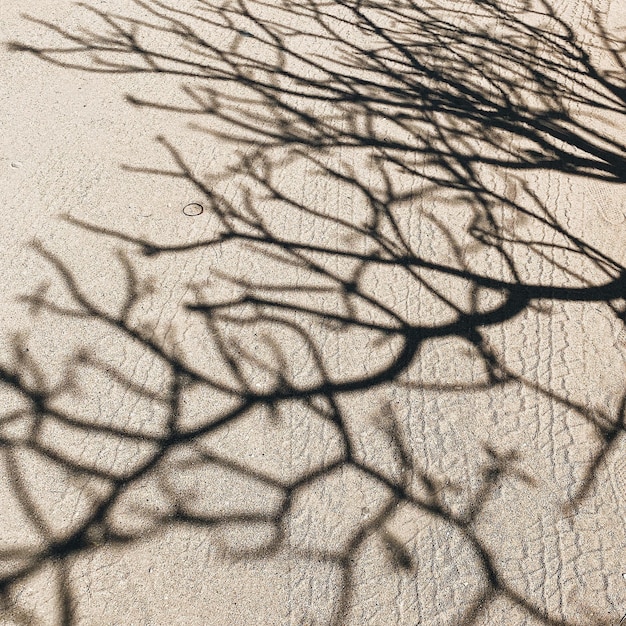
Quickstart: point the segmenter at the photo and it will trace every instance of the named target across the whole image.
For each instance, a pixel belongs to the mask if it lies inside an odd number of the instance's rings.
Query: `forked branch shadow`
[[[327,3],[199,2],[192,12],[156,0],[134,1],[135,16],[92,8],[89,28],[78,33],[39,21],[61,37],[59,47],[12,46],[54,64],[94,72],[180,76],[185,104],[128,96],[131,106],[197,116],[197,127],[235,156],[225,165],[199,174],[172,142],[158,138],[174,169],[134,168],[138,176],[179,176],[199,193],[209,235],[193,240],[164,242],[72,217],[65,218],[84,238],[108,239],[116,250],[110,259],[94,259],[94,268],[111,262],[122,268],[116,307],[87,291],[69,260],[36,244],[56,277],[26,297],[34,333],[61,323],[80,340],[61,363],[38,354],[27,337],[16,337],[0,368],[0,379],[11,403],[0,419],[0,439],[12,513],[25,530],[18,548],[0,549],[0,584],[7,613],[15,623],[36,623],[41,609],[28,613],[19,592],[44,573],[51,578],[57,607],[46,616],[60,624],[88,623],[92,617],[81,596],[81,566],[107,552],[120,556],[172,532],[196,532],[217,549],[221,562],[297,561],[329,578],[319,607],[289,605],[287,620],[311,619],[320,624],[373,623],[380,610],[386,623],[605,625],[616,623],[582,593],[580,603],[566,600],[584,551],[563,554],[563,580],[550,581],[533,527],[576,542],[578,512],[600,492],[619,509],[615,493],[607,495],[606,464],[623,444],[625,390],[611,388],[619,402],[602,406],[594,377],[608,376],[602,362],[623,354],[624,346],[605,345],[606,353],[589,357],[588,339],[596,330],[577,325],[585,311],[600,309],[607,324],[623,325],[626,291],[624,260],[588,237],[572,212],[555,205],[539,181],[552,176],[620,186],[624,181],[626,147],[611,129],[624,120],[624,75],[598,67],[575,29],[545,1],[532,8],[492,2],[464,2],[467,12],[443,3]],[[163,312],[170,298],[163,263],[176,267],[186,294],[165,324]],[[72,514],[62,509],[65,499],[32,478],[47,471],[74,497]],[[617,64],[624,63],[618,45],[599,23],[594,34]],[[93,327],[108,339],[94,347],[81,338]],[[104,345],[120,347],[121,359],[99,353]],[[390,606],[374,608],[377,595]]]

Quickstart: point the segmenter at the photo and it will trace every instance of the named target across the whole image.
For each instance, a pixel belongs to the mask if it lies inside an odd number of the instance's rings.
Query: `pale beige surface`
[[[0,338],[0,625],[415,625],[617,625],[626,611],[626,400],[626,221],[625,74],[626,4],[624,0],[361,2],[159,1],[18,2],[0,4],[0,208],[2,215]],[[203,205],[202,215],[186,216],[182,209],[192,201]]]

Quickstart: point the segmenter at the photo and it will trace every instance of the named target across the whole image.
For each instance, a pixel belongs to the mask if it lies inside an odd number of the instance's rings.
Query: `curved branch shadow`
[[[560,502],[562,516],[570,518],[598,487],[600,469],[622,439],[626,390],[613,408],[599,406],[526,370],[526,340],[514,336],[521,326],[559,324],[576,307],[599,307],[618,327],[625,322],[626,268],[578,229],[536,186],[537,172],[571,176],[606,191],[626,182],[626,147],[613,131],[624,120],[626,92],[621,44],[611,39],[597,14],[592,36],[614,67],[605,70],[573,27],[545,1],[516,9],[496,1],[467,2],[468,14],[439,1],[422,4],[343,1],[269,4],[242,0],[218,6],[202,1],[190,12],[157,0],[135,0],[138,17],[89,8],[93,25],[77,33],[40,21],[62,39],[57,48],[12,44],[51,63],[92,72],[161,74],[186,79],[173,103],[128,96],[131,105],[198,117],[197,128],[233,151],[226,166],[198,174],[172,142],[158,138],[171,160],[173,171],[134,167],[137,174],[182,176],[200,192],[214,232],[202,240],[164,243],[67,217],[84,234],[114,241],[125,278],[116,313],[87,293],[68,262],[36,243],[65,291],[61,302],[44,285],[24,298],[37,325],[39,319],[98,325],[115,341],[158,365],[159,387],[81,345],[60,375],[29,351],[26,337],[16,337],[0,376],[17,405],[1,417],[0,441],[13,497],[33,534],[30,544],[0,552],[2,597],[19,619],[18,585],[51,566],[58,586],[60,624],[80,621],[70,570],[81,556],[112,546],[124,548],[176,526],[211,529],[225,559],[261,559],[286,552],[304,562],[329,565],[338,572],[337,597],[327,623],[339,626],[353,618],[365,554],[417,581],[425,550],[400,531],[404,520],[452,538],[469,555],[473,584],[446,623],[480,624],[496,602],[504,601],[511,613],[547,626],[582,624],[567,606],[549,607],[508,575],[497,544],[484,538],[499,529],[491,510],[498,491],[518,485],[533,495],[541,483],[518,446],[497,438],[517,410],[504,402],[496,410],[495,436],[481,431],[463,481],[442,460],[418,445],[415,432],[437,432],[428,413],[440,397],[530,395],[578,424],[586,457],[584,472],[571,475]],[[167,332],[161,334],[144,311],[158,301],[159,288],[145,279],[146,269],[167,257],[183,266],[191,258],[201,265],[205,281],[187,281],[187,298]],[[87,502],[82,513],[60,527],[27,475],[38,463],[53,467],[78,487]],[[99,387],[121,393],[148,412],[149,418],[124,424],[127,408],[95,416],[89,390]],[[304,429],[316,434],[301,459],[263,461],[240,450],[262,450],[279,431],[291,447]],[[453,431],[471,421],[463,410],[441,415]],[[372,506],[358,508],[345,494],[359,484]],[[255,538],[234,547],[227,530],[235,528]],[[612,624],[587,606],[584,624]],[[142,488],[153,490],[148,504],[136,497]],[[448,368],[431,365],[436,352]],[[486,418],[476,416],[477,429],[486,428]]]

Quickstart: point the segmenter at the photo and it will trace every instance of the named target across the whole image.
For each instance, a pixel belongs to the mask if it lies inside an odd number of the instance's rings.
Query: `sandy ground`
[[[626,611],[626,191],[625,0],[359,2],[343,1],[89,0],[84,6],[62,0],[0,4],[0,209],[2,213],[0,344],[0,625],[417,625],[617,626]]]

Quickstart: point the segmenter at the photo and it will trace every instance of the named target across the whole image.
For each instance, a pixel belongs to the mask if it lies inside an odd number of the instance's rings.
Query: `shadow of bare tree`
[[[533,527],[579,533],[580,509],[607,486],[605,466],[623,443],[625,401],[619,334],[626,315],[626,274],[622,249],[611,248],[602,219],[617,233],[625,217],[618,199],[626,179],[626,147],[621,141],[626,99],[622,45],[609,34],[601,14],[587,6],[587,17],[567,16],[546,2],[383,2],[343,1],[190,3],[188,9],[156,0],[138,0],[123,14],[89,7],[89,26],[79,31],[40,22],[61,37],[57,47],[11,46],[55,64],[91,72],[151,74],[185,81],[168,101],[128,95],[133,107],[164,110],[187,120],[228,152],[228,159],[199,166],[170,139],[158,138],[171,161],[171,170],[134,166],[137,175],[184,178],[201,194],[207,237],[165,242],[66,216],[86,237],[109,238],[118,256],[93,263],[121,267],[125,278],[110,290],[121,295],[113,307],[86,290],[72,264],[40,243],[34,247],[57,277],[24,297],[35,325],[52,328],[60,319],[80,340],[83,327],[98,327],[124,355],[115,361],[84,341],[54,368],[30,348],[28,336],[15,337],[0,370],[7,397],[0,435],[10,498],[30,538],[0,553],[3,600],[14,623],[37,623],[20,603],[20,587],[44,572],[52,572],[59,624],[92,623],[80,599],[79,563],[104,550],[123,551],[173,528],[203,529],[224,558],[250,562],[285,556],[327,573],[330,610],[310,608],[312,623],[537,624],[615,624],[615,615],[580,592],[568,573],[581,566],[562,553],[562,577],[553,582]],[[47,471],[73,493],[74,511],[66,516],[32,477]],[[556,201],[547,180],[582,186],[583,208]],[[168,320],[159,313],[170,299],[169,280],[185,287]],[[396,602],[380,619],[371,605],[378,589]],[[617,338],[597,351],[591,344],[609,327]],[[302,619],[288,606],[282,624]],[[614,491],[608,505],[620,509]]]

